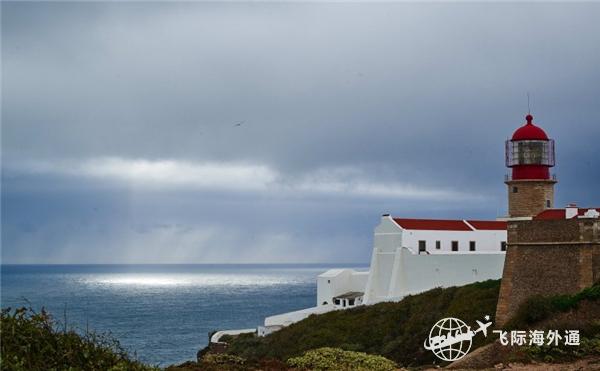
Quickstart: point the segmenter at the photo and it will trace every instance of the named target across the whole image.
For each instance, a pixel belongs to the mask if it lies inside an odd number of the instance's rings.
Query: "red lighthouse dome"
[[[533,117],[532,115],[528,114],[526,118],[527,123],[523,126],[517,129],[514,133],[512,137],[512,141],[521,140],[549,140],[544,130],[537,126],[532,123]]]
[[[550,180],[550,175],[549,168],[555,166],[554,141],[548,138],[543,129],[533,124],[533,116],[529,114],[526,117],[526,124],[516,130],[511,139],[506,141],[506,166],[512,168],[512,180]]]

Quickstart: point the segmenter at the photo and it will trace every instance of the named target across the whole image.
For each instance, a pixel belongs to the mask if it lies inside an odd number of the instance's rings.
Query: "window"
[[[349,306],[353,306],[355,302],[355,300],[353,299],[349,299]]]
[[[437,250],[441,249],[441,241],[436,241],[436,248]]]
[[[452,250],[453,251],[458,251],[459,249],[459,242],[457,241],[453,241],[451,242]]]
[[[518,187],[514,186],[512,188],[512,193],[518,193]]]
[[[506,251],[507,244],[506,241],[501,241],[501,251]]]
[[[321,304],[323,305],[327,305],[328,303],[329,302],[325,301]]]
[[[551,203],[550,200],[546,200],[546,207],[549,208],[551,207]]]
[[[555,162],[554,155],[554,142],[551,140],[520,140],[514,142],[510,140],[507,144],[506,153],[507,151],[506,165],[510,167],[517,165],[545,165],[554,166]]]
[[[475,251],[476,249],[476,241],[470,241],[469,244],[469,250],[471,251]]]
[[[340,305],[340,299],[334,299],[334,304],[336,305]]]
[[[426,241],[422,240],[418,241],[419,254],[421,252],[425,252],[426,250]]]

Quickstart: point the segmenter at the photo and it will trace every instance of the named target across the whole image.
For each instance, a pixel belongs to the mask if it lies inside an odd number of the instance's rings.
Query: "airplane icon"
[[[476,323],[477,323],[479,327],[473,334],[473,335],[477,333],[478,332],[483,332],[484,336],[487,337],[487,331],[488,327],[493,323],[491,322],[483,323],[477,320],[476,319]]]

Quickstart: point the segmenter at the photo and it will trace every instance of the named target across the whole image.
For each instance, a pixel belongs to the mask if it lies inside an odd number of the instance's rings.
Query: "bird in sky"
[[[238,122],[233,125],[234,127],[238,127],[242,125],[242,123],[243,125],[245,121],[240,121]]]

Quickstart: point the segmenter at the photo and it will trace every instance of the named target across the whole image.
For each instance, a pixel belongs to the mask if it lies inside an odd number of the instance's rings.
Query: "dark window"
[[[501,251],[506,251],[507,244],[506,241],[502,241],[501,244]]]
[[[327,305],[328,303],[329,302],[325,301],[321,304],[323,305]]]
[[[512,188],[512,193],[517,193],[518,191],[518,187],[514,186]]]
[[[338,299],[334,299],[334,304],[336,305],[340,305],[340,300]]]
[[[418,243],[419,248],[419,252],[425,252],[426,250],[426,241],[422,240],[421,239]]]
[[[546,207],[549,208],[551,207],[551,203],[550,200],[546,200]]]
[[[332,281],[328,280],[328,284],[332,283],[330,282]]]
[[[457,241],[453,241],[451,242],[452,250],[453,251],[458,251],[459,247],[459,242]]]
[[[436,241],[436,249],[439,249],[437,250],[441,249],[441,241]]]
[[[475,251],[476,249],[476,242],[474,241],[470,241],[469,244],[469,250],[471,251]]]
[[[349,305],[352,306],[354,305],[355,300],[353,299],[349,299]]]

